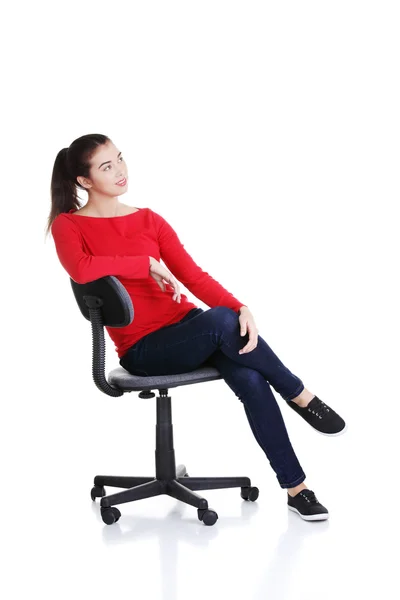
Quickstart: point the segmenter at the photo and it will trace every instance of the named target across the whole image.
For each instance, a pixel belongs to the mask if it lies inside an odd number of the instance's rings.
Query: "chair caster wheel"
[[[91,498],[94,502],[97,497],[102,497],[106,495],[106,492],[104,486],[98,486],[96,485],[92,488],[91,493]]]
[[[199,520],[204,522],[205,525],[214,525],[218,518],[218,514],[214,511],[210,509],[197,509],[198,514],[198,518]]]
[[[107,507],[103,508],[102,506],[101,511],[101,515],[103,522],[109,525],[110,525],[118,521],[121,516],[121,513],[118,508],[114,507]]]
[[[258,498],[259,494],[259,489],[256,487],[241,487],[241,497],[245,500],[255,501]]]
[[[186,466],[182,464],[179,464],[176,469],[176,477],[187,477],[189,476],[186,470]]]

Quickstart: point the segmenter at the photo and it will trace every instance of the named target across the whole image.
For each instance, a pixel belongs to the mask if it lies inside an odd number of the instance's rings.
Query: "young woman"
[[[89,134],[76,139],[69,148],[61,149],[56,158],[51,179],[51,209],[46,232],[51,230],[60,262],[74,281],[84,283],[109,275],[117,276],[134,302],[135,318],[126,328],[106,328],[115,345],[121,366],[134,375],[149,376],[188,372],[204,364],[214,366],[242,403],[253,434],[266,455],[281,487],[287,490],[287,506],[306,520],[323,520],[329,517],[328,511],[305,484],[305,474],[294,452],[279,408],[270,386],[301,416],[320,433],[333,436],[346,431],[345,421],[331,408],[304,387],[303,382],[282,363],[258,332],[251,310],[198,266],[185,249],[171,225],[159,214],[149,208],[135,208],[119,202],[119,197],[127,191],[128,169],[121,152],[108,137],[100,134]],[[181,294],[178,280],[211,309],[203,311]],[[77,188],[88,191],[88,200],[84,208],[80,207]],[[167,267],[159,264],[161,258]]]

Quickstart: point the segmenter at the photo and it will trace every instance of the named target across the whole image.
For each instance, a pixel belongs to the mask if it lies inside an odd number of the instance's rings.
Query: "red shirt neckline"
[[[79,218],[107,220],[112,219],[117,219],[129,217],[136,214],[142,210],[144,209],[140,208],[134,207],[138,209],[134,212],[130,213],[126,215],[122,215],[111,217],[96,217],[84,215],[74,215],[74,213],[78,210],[76,209],[70,209],[67,214],[71,214],[78,217]]]

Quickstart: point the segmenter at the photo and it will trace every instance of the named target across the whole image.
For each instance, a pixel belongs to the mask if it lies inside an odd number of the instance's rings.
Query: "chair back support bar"
[[[105,352],[106,346],[104,334],[104,326],[115,327],[123,327],[128,325],[132,322],[134,315],[133,305],[130,297],[125,288],[115,276],[107,276],[87,283],[79,284],[70,278],[72,289],[81,312],[85,318],[91,322],[92,330],[92,375],[96,386],[107,395],[115,397],[124,395],[124,391],[109,384],[105,374]]]

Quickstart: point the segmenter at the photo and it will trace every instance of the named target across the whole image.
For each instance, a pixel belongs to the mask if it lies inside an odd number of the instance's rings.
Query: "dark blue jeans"
[[[144,376],[177,374],[191,371],[201,366],[213,366],[219,371],[222,377],[242,403],[252,431],[258,443],[265,453],[281,487],[292,488],[304,481],[306,477],[291,445],[281,412],[270,385],[287,401],[299,395],[304,388],[302,381],[283,364],[259,334],[257,347],[250,352],[243,354],[238,353],[246,344],[250,338],[247,332],[245,336],[240,336],[239,314],[223,305],[205,310],[198,308],[194,308],[178,322],[161,328],[143,337],[126,352],[119,360],[120,365],[133,375]]]

